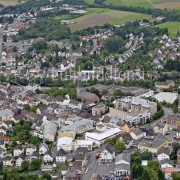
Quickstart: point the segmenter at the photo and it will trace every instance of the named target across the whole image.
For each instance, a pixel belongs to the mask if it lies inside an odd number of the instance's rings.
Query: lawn
[[[149,2],[146,0],[106,0],[105,3],[107,4],[120,5],[131,6],[142,7],[149,8],[153,8],[153,5]]]
[[[167,22],[165,23],[161,23],[163,24],[156,25],[156,27],[165,28],[167,28],[170,36],[171,38],[175,38],[178,31],[180,31],[180,22]]]
[[[90,5],[95,4],[95,0],[86,0],[86,3]]]
[[[0,4],[4,5],[5,6],[15,5],[19,3],[20,2],[22,1],[16,0],[0,0]]]
[[[89,8],[86,10],[90,13],[84,16],[71,20],[75,22],[75,24],[71,24],[70,27],[72,31],[79,30],[84,28],[91,27],[98,25],[102,25],[106,23],[109,23],[114,25],[117,24],[121,24],[132,21],[136,20],[149,19],[152,17],[149,15],[138,13],[128,12],[124,11],[120,11],[108,9],[100,8]]]

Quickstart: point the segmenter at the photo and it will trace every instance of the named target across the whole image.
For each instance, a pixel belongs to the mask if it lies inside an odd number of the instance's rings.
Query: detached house
[[[130,153],[121,153],[123,154],[118,154],[120,155],[116,156],[115,161],[115,167],[114,172],[117,177],[121,177],[122,178],[130,175]]]
[[[66,153],[63,149],[59,149],[59,150],[56,155],[56,163],[64,163],[65,162],[67,158],[66,157]]]
[[[40,155],[44,155],[49,149],[47,144],[46,143],[42,143],[39,148],[39,153]]]
[[[6,166],[4,167],[9,166],[13,166],[13,161],[12,157],[8,156],[7,156],[3,158],[2,163],[3,161],[3,166]]]
[[[108,144],[108,145],[103,147],[100,152],[99,161],[100,164],[110,163],[114,161],[115,157],[115,149],[112,145]]]
[[[17,167],[21,167],[22,164],[25,159],[25,155],[24,154],[20,154],[17,160],[16,161],[16,165]]]
[[[17,145],[13,151],[14,158],[16,156],[18,156],[24,152],[24,150],[19,144],[18,147]]]
[[[35,152],[37,149],[37,147],[35,145],[31,144],[30,143],[27,147],[26,151],[26,155],[32,155],[34,151]]]
[[[44,154],[43,158],[43,162],[46,163],[52,163],[53,161],[53,156],[52,158],[51,153],[52,152],[48,151]]]

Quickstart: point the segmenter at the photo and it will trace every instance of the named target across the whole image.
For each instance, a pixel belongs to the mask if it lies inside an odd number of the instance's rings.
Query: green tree
[[[27,161],[23,161],[21,167],[23,171],[28,171],[29,167],[30,167],[30,163]]]
[[[37,159],[33,159],[30,165],[30,171],[34,171],[40,169],[41,165],[42,161],[41,163],[41,160]]]
[[[117,139],[115,145],[116,150],[121,151],[125,150],[126,149],[124,141],[123,141],[119,139]]]
[[[51,177],[48,173],[44,173],[42,177],[43,180],[51,180]]]

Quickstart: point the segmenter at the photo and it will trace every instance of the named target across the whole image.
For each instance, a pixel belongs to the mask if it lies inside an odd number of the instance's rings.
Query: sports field
[[[105,3],[108,4],[120,5],[131,6],[141,7],[148,8],[154,8],[152,4],[147,0],[106,0]]]
[[[22,1],[14,0],[0,0],[0,4],[4,5],[5,6],[15,5],[19,3],[20,2]]]
[[[163,24],[156,25],[156,27],[165,28],[167,28],[169,33],[170,37],[175,38],[178,31],[180,31],[180,22],[167,22],[165,23],[161,23]]]
[[[138,13],[128,12],[124,11],[120,11],[108,9],[98,8],[90,8],[86,10],[89,11],[89,14],[85,15],[75,19],[72,19],[73,22],[75,22],[75,24],[71,24],[70,27],[72,31],[79,30],[84,28],[91,27],[98,25],[102,25],[106,23],[109,23],[114,25],[117,24],[121,24],[132,21],[137,20],[149,19],[152,17],[149,15]]]

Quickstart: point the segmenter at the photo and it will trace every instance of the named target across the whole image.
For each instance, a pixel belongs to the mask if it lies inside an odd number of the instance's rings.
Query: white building
[[[164,101],[171,104],[174,103],[175,100],[177,99],[178,95],[177,93],[163,92],[161,92],[159,93],[155,95],[154,94],[154,99],[155,97],[158,101],[159,102],[164,102]]]
[[[118,128],[105,128],[107,129],[103,132],[91,132],[93,133],[87,132],[85,135],[85,139],[88,140],[92,141],[92,143],[94,143],[98,145],[99,146],[104,143],[107,139],[115,137],[117,137],[121,134],[121,130]]]
[[[72,150],[72,146],[73,138],[69,137],[61,137],[63,138],[59,138],[57,144],[57,150],[63,149],[65,152],[70,152]]]
[[[77,140],[72,144],[74,148],[73,149],[75,150],[80,147],[84,147],[88,149],[90,152],[92,149],[93,142],[89,140]]]

